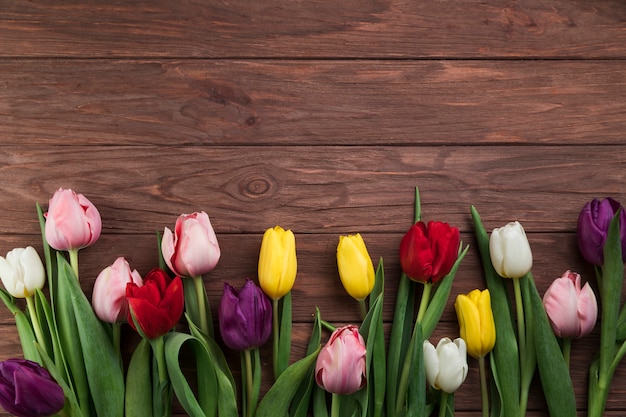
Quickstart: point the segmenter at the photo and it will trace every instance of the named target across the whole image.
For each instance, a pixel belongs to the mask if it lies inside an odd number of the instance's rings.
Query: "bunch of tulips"
[[[459,324],[459,337],[443,337],[434,344],[430,340],[448,301],[456,272],[470,247],[461,243],[459,229],[441,221],[422,221],[419,193],[416,188],[413,222],[399,244],[401,268],[390,335],[385,336],[382,315],[385,288],[383,259],[375,268],[361,234],[339,236],[336,256],[339,278],[361,313],[362,322],[337,327],[322,318],[317,310],[305,356],[291,363],[292,291],[297,274],[295,233],[278,226],[266,229],[260,244],[257,280],[248,277],[239,289],[225,282],[215,327],[203,279],[220,261],[220,246],[206,212],[179,215],[172,230],[166,227],[159,236],[159,264],[143,276],[123,257],[118,258],[98,274],[89,300],[79,285],[79,251],[97,242],[102,228],[99,211],[86,197],[69,189],[58,189],[50,200],[46,212],[37,204],[43,239],[43,260],[33,246],[13,249],[0,259],[1,298],[15,318],[24,356],[0,362],[0,406],[18,417],[54,416],[83,417],[163,417],[171,415],[174,396],[187,414],[194,417],[216,416],[367,417],[454,416],[454,395],[468,375],[467,353],[479,362],[483,416],[525,416],[530,383],[538,371],[551,417],[576,415],[576,404],[569,371],[570,342],[592,332],[599,314],[596,294],[577,272],[565,271],[540,298],[532,274],[533,254],[522,224],[514,221],[487,234],[475,206],[471,208],[478,248],[483,264],[486,288],[457,295],[454,304]],[[619,307],[626,251],[626,214],[619,203],[609,198],[591,201],[582,208],[578,223],[579,248],[584,258],[596,267],[602,320],[599,353],[590,366],[588,408],[589,417],[603,416],[612,377],[626,350],[626,307]],[[273,384],[261,397],[261,361],[259,347],[272,343]],[[121,326],[127,324],[142,337],[127,362],[121,357]],[[240,352],[241,382],[236,384],[223,349]],[[183,351],[193,353],[196,380],[190,383],[179,362]]]

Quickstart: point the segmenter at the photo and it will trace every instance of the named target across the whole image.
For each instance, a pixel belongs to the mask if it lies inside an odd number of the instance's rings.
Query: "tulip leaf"
[[[311,368],[315,365],[320,349],[319,348],[311,354],[289,366],[278,378],[266,394],[257,408],[256,417],[281,417],[288,416],[289,407],[292,402],[294,397],[301,382],[309,373]]]
[[[65,287],[72,302],[74,316],[80,343],[88,384],[96,414],[100,417],[118,417],[123,416],[124,408],[124,379],[118,356],[104,328],[92,309],[91,305],[83,292],[70,266],[62,257],[63,262],[59,261],[59,282],[65,282]]]
[[[202,278],[187,278],[187,277],[182,280],[184,286],[185,308],[185,313],[189,316],[196,326],[199,326],[202,321],[201,316],[206,315],[206,322],[208,326],[208,336],[214,338],[213,322],[209,306],[209,302],[205,287],[203,284],[201,291],[194,280]],[[201,311],[199,300],[202,296],[204,300],[205,311]]]
[[[67,403],[69,403],[70,412],[67,414],[73,417],[83,417],[84,415],[81,410],[74,392],[70,386],[66,382],[63,374],[57,367],[52,359],[39,347],[37,347],[42,360],[43,365],[48,371],[52,377],[63,390]]]
[[[300,385],[297,392],[294,396],[294,401],[290,408],[290,417],[306,417],[308,414],[311,397],[316,386],[314,375],[315,370],[313,366],[309,372],[308,376],[305,377]],[[316,308],[315,320],[306,353],[306,357],[320,348],[321,340],[321,323],[320,312],[318,308]]]
[[[455,275],[459,267],[469,248],[468,244],[460,253],[450,271],[439,283],[421,322],[424,339],[428,339],[431,335],[439,321],[448,301]]]
[[[292,296],[290,290],[286,295],[279,300],[279,331],[278,356],[274,359],[278,362],[275,366],[276,372],[276,378],[289,366],[289,362],[291,350],[292,318]]]
[[[426,379],[423,348],[425,338],[422,331],[422,327],[420,323],[415,323],[414,336],[412,343],[410,374],[412,376],[409,381],[407,397],[406,417],[421,417],[426,407]]]
[[[490,364],[492,377],[491,394],[491,417],[504,417],[502,410],[502,397],[500,383],[496,365],[492,354],[489,354]]]
[[[530,303],[525,303],[524,307],[532,310],[532,322],[526,324],[527,329],[531,329],[534,334],[534,348],[542,386],[551,417],[566,417],[575,416],[577,412],[574,392],[569,370],[561,351],[559,344],[550,324],[548,317],[543,306],[541,298],[531,277],[527,280],[528,294]],[[527,349],[527,355],[529,354],[531,349]]]
[[[64,372],[66,380],[69,380],[69,376],[67,372],[67,365],[60,345],[57,326],[52,308],[45,297],[45,296],[41,290],[37,290],[36,295],[39,301],[47,326],[47,330],[49,335],[52,348],[51,352],[54,356],[50,356],[54,359],[56,366]],[[46,351],[50,353],[50,350]],[[40,318],[40,323],[42,322]]]
[[[477,243],[482,263],[486,284],[491,296],[491,302],[496,331],[496,341],[492,353],[494,366],[491,368],[498,374],[499,383],[498,387],[500,394],[502,410],[502,415],[509,416],[519,415],[520,391],[520,381],[519,352],[507,289],[504,281],[496,272],[491,262],[489,247],[489,238],[480,218],[478,211],[472,206],[471,211]]]
[[[142,339],[136,347],[130,360],[127,372],[125,400],[125,417],[152,417],[152,381],[151,364],[152,362],[151,347],[147,339]]]
[[[313,406],[312,404],[313,412],[313,417],[328,417],[328,408],[326,398],[326,391],[324,390],[316,384],[313,391]]]

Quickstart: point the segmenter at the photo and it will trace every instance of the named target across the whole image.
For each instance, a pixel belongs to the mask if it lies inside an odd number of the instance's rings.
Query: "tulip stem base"
[[[278,362],[280,338],[279,327],[280,320],[279,319],[279,299],[272,299],[272,305],[273,311],[272,317],[273,325],[272,323],[273,343],[273,364],[274,378],[277,379],[279,375],[279,369]]]
[[[193,279],[196,295],[198,305],[199,317],[200,322],[199,325],[201,330],[206,334],[212,336],[210,331],[209,324],[207,318],[207,307],[205,301],[205,289],[203,280],[201,276],[191,278]]]
[[[367,314],[367,307],[365,301],[365,299],[362,299],[358,300],[362,320],[364,320]]]
[[[37,313],[33,296],[27,296],[26,299],[28,311],[30,316],[33,328],[36,338],[37,342],[44,351],[46,348],[45,340],[42,333],[41,326]]]
[[[565,337],[562,341],[562,351],[565,362],[569,370],[570,365],[571,347],[571,339]]]
[[[521,291],[520,279],[516,277],[513,281],[516,308],[517,318],[518,335],[518,339],[520,354],[520,364],[522,367],[525,362],[526,341],[525,326],[524,314],[524,310]]]
[[[251,417],[254,415],[253,398],[253,374],[251,354],[249,348],[243,352],[245,361],[246,387],[246,417]]]
[[[75,275],[77,280],[79,280],[78,259],[78,249],[71,249],[69,250],[70,264]]]
[[[331,402],[331,412],[330,417],[339,417],[340,415],[340,395],[338,394],[333,393],[332,395]]]
[[[479,362],[479,369],[481,389],[482,409],[482,417],[489,417],[489,400],[487,380],[485,360],[485,356],[480,356],[478,360]]]
[[[444,391],[441,391],[441,395],[439,407],[439,417],[446,417],[447,413],[448,393]]]

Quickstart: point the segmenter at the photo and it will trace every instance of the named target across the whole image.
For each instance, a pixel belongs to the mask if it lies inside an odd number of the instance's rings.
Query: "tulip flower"
[[[403,272],[412,280],[425,283],[436,283],[449,273],[457,258],[460,242],[459,229],[446,223],[431,220],[427,225],[421,221],[417,221],[402,238],[400,245],[400,260]]]
[[[275,300],[280,299],[292,289],[295,281],[297,270],[297,266],[295,240],[294,233],[290,230],[285,230],[279,226],[267,229],[264,233],[261,245],[258,266],[258,276],[260,285],[264,292],[271,298]]]
[[[360,234],[346,236],[340,236],[336,254],[339,274],[343,286],[350,296],[361,302],[371,293],[375,283],[375,273],[372,261],[369,255],[363,239]]]
[[[436,348],[427,340],[424,341],[423,349],[424,353],[424,361],[427,380],[432,387],[448,394],[454,393],[464,381],[468,372],[468,367],[466,355],[466,344],[462,338],[457,338],[453,341],[445,336],[438,343]]]
[[[491,308],[491,303],[490,294],[488,289],[481,291],[477,289],[467,294],[461,294],[456,297],[455,308],[460,327],[460,336],[466,343],[467,351],[469,355],[477,359],[483,357],[493,349],[496,337],[494,320]]]
[[[249,278],[240,291],[225,283],[218,314],[220,331],[224,343],[231,349],[241,351],[260,347],[270,338],[272,326],[272,307],[269,298]]]
[[[492,232],[489,243],[489,247],[491,259],[494,268],[499,275],[505,278],[520,278],[527,274],[532,268],[532,252],[523,227],[519,222],[515,221],[508,224],[500,228],[495,228]]]
[[[126,287],[129,282],[135,283],[138,286],[142,286],[143,282],[142,278],[136,270],[131,271],[129,263],[122,257],[118,257],[113,264],[102,270],[96,279],[93,289],[92,296],[92,305],[97,316],[103,321],[109,323],[119,323],[127,320],[128,312],[128,304],[126,298]]]
[[[366,386],[366,350],[363,337],[359,333],[358,328],[352,324],[336,329],[331,335],[329,340],[319,353],[315,368],[315,378],[318,385],[328,392],[335,394],[351,394]]]
[[[218,262],[221,254],[215,233],[210,222],[209,217],[205,212],[197,212],[190,214],[184,214],[178,217],[173,233],[169,228],[165,228],[162,238],[161,245],[162,254],[167,265],[175,274],[188,277],[199,277],[213,270]]]
[[[572,339],[579,338],[588,334],[593,330],[597,319],[598,309],[595,294],[587,282],[581,289],[581,276],[568,270],[561,277],[554,280],[543,296],[543,303],[555,334],[559,337],[566,339]]]
[[[622,254],[622,260],[626,263],[626,213],[620,203],[610,197],[603,200],[595,199],[585,205],[581,211],[578,218],[578,226],[577,233],[579,250],[585,259],[590,263],[597,266],[602,266],[604,263],[604,254],[603,252],[610,222],[619,210],[620,235]]]
[[[84,195],[76,193],[72,190],[59,188],[50,200],[45,224],[45,237],[49,245],[56,250],[66,251],[77,250],[92,245],[99,238],[101,231],[101,218],[97,209]]]
[[[16,248],[8,252],[5,257],[0,257],[0,278],[5,288],[13,297],[20,298],[24,298],[33,296],[37,289],[42,289],[45,282],[45,271],[41,259],[36,251],[33,247],[29,246],[25,248]]]
[[[178,275],[172,281],[162,269],[154,268],[144,278],[143,287],[133,282],[127,283],[126,293],[129,309],[127,320],[133,328],[148,339],[155,339],[170,331],[178,322],[182,314],[184,305],[184,296],[182,282]]]
[[[65,400],[63,390],[51,376],[47,370],[34,362],[22,359],[9,359],[0,363],[0,405],[8,412],[18,417],[36,417],[51,416],[59,412],[63,408]]]

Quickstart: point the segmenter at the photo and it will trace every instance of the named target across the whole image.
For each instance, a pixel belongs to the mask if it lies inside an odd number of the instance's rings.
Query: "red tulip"
[[[431,220],[428,225],[420,221],[413,225],[401,240],[400,249],[400,260],[403,272],[411,279],[420,282],[436,283],[449,273],[457,258],[460,241],[459,230],[446,223]]]
[[[56,250],[77,250],[92,245],[99,238],[101,231],[101,217],[95,206],[82,194],[76,194],[72,189],[58,189],[49,202],[48,212],[46,214],[45,237],[49,245]]]
[[[317,359],[315,370],[315,376],[317,384],[328,392],[336,394],[351,394],[366,386],[366,350],[363,337],[359,333],[358,328],[352,324],[336,329],[331,335],[330,339],[320,352]]]
[[[92,296],[92,302],[93,308],[97,316],[103,321],[109,323],[119,323],[125,321],[128,315],[128,304],[126,298],[126,288],[128,283],[132,282],[140,286],[144,283],[139,273],[135,270],[131,270],[128,262],[122,257],[118,257],[113,264],[102,270],[96,279],[93,289]]]
[[[196,212],[191,214],[182,214],[176,221],[174,234],[170,229],[165,227],[161,245],[161,249],[164,259],[170,269],[177,275],[189,277],[198,277],[209,272],[214,269],[220,257],[220,250],[215,233],[210,222],[208,215],[204,212]]]
[[[184,297],[182,281],[178,275],[173,280],[161,269],[155,268],[145,276],[143,286],[139,286],[134,283],[128,283],[126,289],[126,297],[128,301],[129,308],[128,321],[133,328],[149,339],[154,339],[163,335],[173,328],[178,322],[182,314],[184,305]]]

